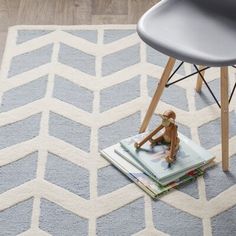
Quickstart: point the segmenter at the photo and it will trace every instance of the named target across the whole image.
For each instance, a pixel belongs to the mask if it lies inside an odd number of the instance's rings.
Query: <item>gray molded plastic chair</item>
[[[138,33],[143,40],[152,47],[163,53],[183,61],[188,62],[193,64],[213,66],[226,66],[236,64],[236,0],[164,0],[145,13],[138,23]]]
[[[204,66],[221,67],[221,116],[222,138],[222,160],[223,170],[228,170],[229,155],[228,146],[228,104],[228,66],[236,64],[236,0],[163,0],[145,13],[138,22],[137,31],[142,40],[150,46],[158,51],[162,52],[170,57],[157,88],[139,132],[144,132],[146,129],[153,113],[157,105],[175,63],[175,59],[194,64]],[[197,91],[201,91],[202,82],[200,74],[197,81]]]

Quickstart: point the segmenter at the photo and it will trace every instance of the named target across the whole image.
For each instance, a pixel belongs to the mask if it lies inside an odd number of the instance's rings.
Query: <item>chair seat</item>
[[[231,14],[233,10],[236,12],[236,8],[232,9],[228,8],[216,9],[213,7],[206,7],[206,4],[199,4],[200,0],[163,0],[148,11],[142,16],[138,24],[137,29],[139,36],[149,45],[158,51],[182,61],[188,62],[193,64],[211,66],[227,66],[236,64],[236,13]],[[228,15],[225,11],[229,10]],[[209,3],[213,1],[204,1]]]

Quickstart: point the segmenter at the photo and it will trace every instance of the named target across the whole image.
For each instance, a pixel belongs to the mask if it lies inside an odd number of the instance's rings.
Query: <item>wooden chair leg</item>
[[[142,123],[141,127],[139,131],[141,133],[145,132],[146,129],[154,112],[157,105],[159,101],[166,84],[172,70],[175,64],[176,59],[170,57],[164,70],[154,95],[150,104],[148,110]]]
[[[196,88],[195,88],[198,93],[201,92],[202,84],[203,82],[201,76],[198,74],[196,85]],[[200,66],[199,69],[200,70],[204,68],[206,66]],[[201,73],[203,77],[205,73],[205,72],[206,71],[202,71]]]
[[[228,171],[229,167],[229,112],[228,93],[228,67],[222,67],[221,70],[221,134],[222,138],[221,143],[222,141],[222,167],[223,171]]]

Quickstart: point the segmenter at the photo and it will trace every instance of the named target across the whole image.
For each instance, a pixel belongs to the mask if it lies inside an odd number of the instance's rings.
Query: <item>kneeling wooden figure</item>
[[[141,141],[134,144],[137,149],[142,147],[141,146],[148,141],[150,141],[152,146],[154,146],[160,144],[160,143],[168,145],[168,151],[167,155],[165,159],[169,164],[169,168],[176,159],[176,155],[178,151],[179,147],[179,144],[180,140],[179,140],[177,131],[178,127],[175,123],[176,116],[175,112],[171,110],[167,110],[162,114],[158,114],[160,115],[162,119],[162,123],[154,130]],[[164,128],[164,132],[160,135],[158,137],[154,138],[152,137],[162,130]]]

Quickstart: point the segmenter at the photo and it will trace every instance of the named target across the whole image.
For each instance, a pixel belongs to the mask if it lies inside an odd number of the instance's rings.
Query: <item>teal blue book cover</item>
[[[181,178],[182,177],[195,169],[197,168],[195,168],[189,169],[185,171],[181,172],[166,178],[159,180],[149,171],[142,166],[133,156],[120,145],[117,145],[114,151],[127,161],[144,173],[146,174],[152,179],[159,184],[164,186],[174,181],[179,181]]]
[[[148,171],[160,181],[166,182],[166,179],[169,178],[174,177],[176,174],[198,168],[206,164],[215,158],[213,155],[202,147],[198,145],[188,138],[180,133],[178,133],[180,140],[180,147],[178,152],[176,161],[169,167],[165,159],[167,152],[168,147],[163,144],[157,145],[153,147],[148,142],[141,147],[143,148],[137,149],[134,147],[134,143],[139,141],[143,139],[146,134],[139,134],[135,136],[125,139],[120,142],[121,146],[132,155],[135,159],[142,167]]]

